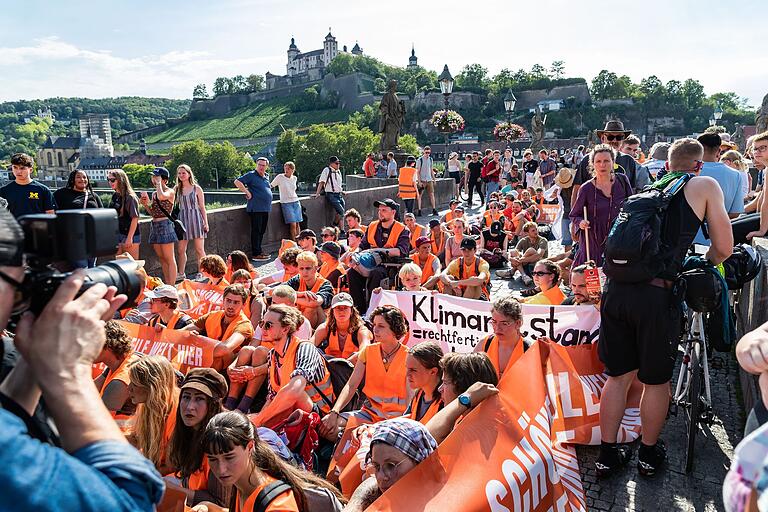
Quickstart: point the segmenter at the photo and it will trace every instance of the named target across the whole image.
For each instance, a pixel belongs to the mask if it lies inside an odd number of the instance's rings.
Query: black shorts
[[[643,384],[654,385],[663,384],[671,380],[681,331],[681,303],[670,290],[646,284],[630,284],[613,282],[609,280],[604,289],[601,305],[601,321],[598,351],[600,359],[606,366],[606,374],[617,377],[638,369],[638,378]]]

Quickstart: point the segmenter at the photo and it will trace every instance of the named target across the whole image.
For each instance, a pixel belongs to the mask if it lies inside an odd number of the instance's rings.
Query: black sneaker
[[[434,216],[438,215],[438,213],[436,209],[433,209],[432,211],[432,215]]]
[[[653,477],[663,464],[666,458],[666,448],[664,443],[662,440],[658,440],[656,444],[651,447],[641,444],[638,453],[638,464],[637,462],[638,472],[642,475],[648,477]]]
[[[422,214],[421,209],[417,209],[417,216],[421,216]]]
[[[596,472],[598,477],[605,478],[613,475],[615,471],[627,465],[632,457],[632,452],[630,447],[626,445],[615,445],[611,447],[605,447],[601,446],[600,453],[595,463]]]

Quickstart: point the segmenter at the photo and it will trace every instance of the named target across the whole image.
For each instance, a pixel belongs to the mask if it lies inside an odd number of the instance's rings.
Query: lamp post
[[[716,125],[717,121],[714,115],[713,116],[709,118],[709,126],[712,127]]]
[[[723,111],[719,103],[718,103],[715,108],[713,113],[713,117],[716,122],[716,124],[721,120],[723,113]]]
[[[444,97],[444,102],[446,114],[447,115],[449,104],[449,96],[451,95],[454,83],[454,80],[450,73],[446,63],[442,72],[438,77],[439,86]],[[445,166],[444,173],[448,173],[448,168],[449,150],[448,146],[449,138],[449,133],[447,130],[444,134],[445,142]]]
[[[506,112],[507,118],[507,123],[511,122],[511,115],[514,109],[516,102],[516,98],[510,88],[504,98],[504,107]]]

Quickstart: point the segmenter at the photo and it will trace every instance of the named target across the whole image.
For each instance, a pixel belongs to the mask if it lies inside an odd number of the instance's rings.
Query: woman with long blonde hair
[[[206,256],[204,244],[209,228],[205,203],[204,191],[197,182],[190,166],[181,163],[177,168],[175,192],[179,207],[179,218],[183,223],[187,231],[185,238],[178,241],[177,252],[178,273],[180,278],[184,280],[187,260],[187,252],[188,242],[192,240],[197,256],[198,268],[201,259]]]
[[[736,150],[728,150],[721,155],[720,162],[737,171],[740,173],[742,191],[744,194],[744,198],[748,196],[752,188],[751,184],[752,180],[751,176],[748,171],[749,167],[740,152]]]
[[[140,235],[138,226],[139,216],[139,201],[131,185],[127,175],[121,168],[108,172],[108,181],[113,193],[110,203],[108,208],[114,208],[118,212],[119,244],[117,255],[127,252],[135,259],[139,259]]]
[[[162,475],[173,470],[167,462],[166,451],[175,424],[179,395],[176,379],[176,374],[169,360],[161,356],[146,356],[135,362],[129,369],[130,377],[129,392],[132,402],[137,405],[129,438],[145,457],[154,463]]]

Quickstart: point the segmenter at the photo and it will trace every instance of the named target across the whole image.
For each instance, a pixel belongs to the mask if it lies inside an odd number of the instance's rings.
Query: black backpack
[[[324,488],[318,487],[306,487],[303,491],[307,501],[306,505],[308,511],[325,512],[342,512],[343,506],[331,492]],[[291,489],[291,487],[280,479],[270,484],[260,491],[254,503],[253,512],[265,512],[269,506],[278,496]]]
[[[607,237],[605,248],[603,269],[607,277],[618,282],[631,283],[649,281],[658,276],[670,263],[672,256],[670,247],[663,243],[661,236],[664,228],[667,210],[672,198],[685,187],[692,175],[686,174],[671,182],[662,190],[655,188],[648,188],[642,192],[631,196],[626,200]]]

